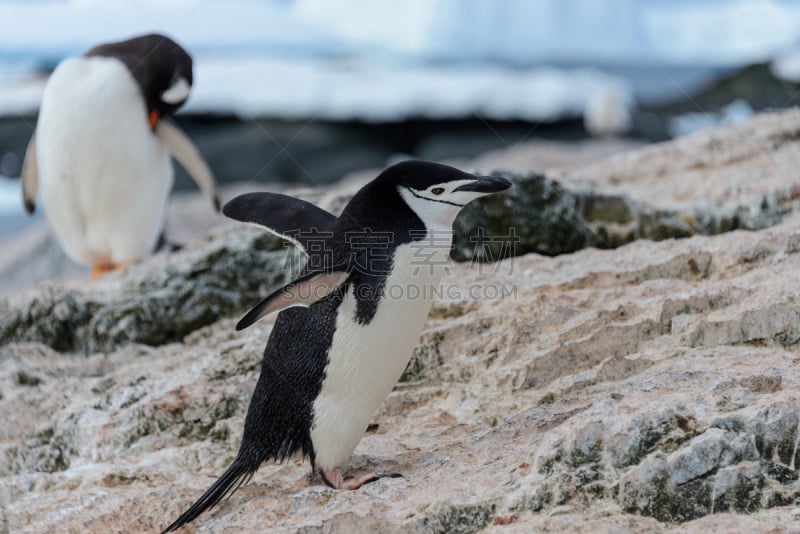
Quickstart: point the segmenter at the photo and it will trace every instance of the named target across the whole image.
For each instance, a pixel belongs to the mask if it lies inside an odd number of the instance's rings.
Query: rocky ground
[[[800,216],[797,209],[797,170],[800,166],[800,112],[792,111],[576,167],[564,176],[519,167],[516,190],[501,202],[476,207],[459,223],[461,233],[482,221],[496,233],[529,221],[516,256],[492,264],[454,263],[403,378],[377,413],[346,469],[402,472],[405,479],[385,479],[353,492],[330,491],[300,460],[263,467],[248,485],[186,530],[201,532],[704,532],[800,532],[800,282]],[[296,256],[255,229],[222,224],[173,255],[159,255],[136,267],[89,284],[80,278],[45,284],[0,300],[0,532],[154,532],[168,524],[213,482],[235,455],[271,321],[237,333],[233,328],[239,313],[256,295],[283,281]],[[333,210],[347,198],[347,190],[335,195],[306,194]],[[575,241],[572,253],[552,257],[525,251],[568,252],[540,247]],[[461,254],[467,259],[475,254],[462,239]]]

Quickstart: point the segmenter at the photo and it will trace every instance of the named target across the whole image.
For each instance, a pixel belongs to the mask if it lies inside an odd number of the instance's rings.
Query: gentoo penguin
[[[27,149],[22,172],[23,200],[28,213],[34,212],[36,195],[39,189],[45,213],[61,246],[72,260],[92,268],[93,276],[139,261],[152,252],[164,221],[167,197],[173,184],[172,154],[187,170],[219,210],[213,175],[195,147],[182,131],[167,119],[187,100],[192,84],[192,59],[183,48],[164,35],[151,34],[96,46],[81,57],[68,58],[59,64],[46,84],[36,129]]]
[[[260,224],[299,246],[309,258],[299,278],[266,297],[242,318],[235,328],[242,330],[269,313],[280,311],[265,349],[261,371],[247,414],[240,449],[230,468],[182,515],[164,530],[170,532],[189,522],[249,480],[265,460],[281,461],[297,452],[310,458],[312,470],[319,468],[324,481],[334,489],[353,489],[391,474],[370,473],[346,479],[340,470],[364,434],[371,416],[393,388],[407,364],[418,339],[450,253],[453,221],[460,210],[473,199],[507,189],[512,184],[503,178],[474,176],[444,165],[410,160],[389,168],[357,192],[338,218],[307,202],[280,194],[252,193],[239,196],[225,205],[222,212],[233,219]]]

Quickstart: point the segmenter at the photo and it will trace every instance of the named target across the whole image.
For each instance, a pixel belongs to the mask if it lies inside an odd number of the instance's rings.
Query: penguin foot
[[[331,470],[321,470],[322,478],[329,487],[340,490],[355,490],[366,484],[376,481],[382,478],[399,478],[404,476],[399,473],[377,473],[373,472],[365,474],[359,477],[349,477],[345,478],[338,467]]]
[[[157,243],[155,247],[155,251],[158,252],[165,251],[169,253],[180,251],[183,247],[183,245],[173,242],[167,239],[165,232],[162,232],[159,237]]]
[[[92,266],[91,277],[92,279],[96,279],[111,271],[115,269],[115,266],[110,264],[104,264],[100,265],[96,265]]]

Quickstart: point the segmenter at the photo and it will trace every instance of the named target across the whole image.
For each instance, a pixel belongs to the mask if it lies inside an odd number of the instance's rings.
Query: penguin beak
[[[503,191],[507,189],[511,186],[511,182],[504,178],[483,176],[470,183],[458,187],[452,192],[464,191],[482,193],[493,193]]]
[[[148,119],[149,124],[152,131],[154,131],[158,122],[160,115],[158,111],[154,109],[150,113]]]

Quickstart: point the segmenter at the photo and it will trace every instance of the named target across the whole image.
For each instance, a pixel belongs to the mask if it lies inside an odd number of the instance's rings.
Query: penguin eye
[[[433,194],[438,195],[442,194],[445,190],[444,188],[440,187],[435,187],[437,188],[433,188],[431,191]]]

